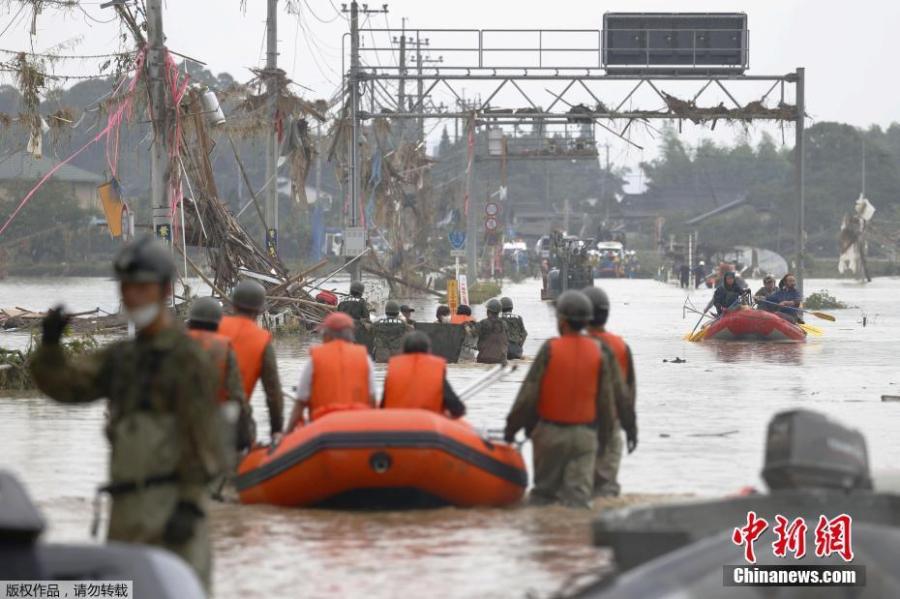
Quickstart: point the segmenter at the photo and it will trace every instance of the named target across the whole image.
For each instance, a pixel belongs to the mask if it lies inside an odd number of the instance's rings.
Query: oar
[[[820,328],[813,325],[809,325],[804,323],[798,323],[797,325],[806,332],[815,336],[820,336],[824,335],[824,331]]]
[[[498,365],[490,370],[457,394],[460,400],[464,401],[487,388],[489,386],[501,380],[507,375],[512,373],[517,369],[517,365],[507,366]]]
[[[692,342],[702,340],[705,329],[701,329],[698,334],[697,330],[706,314],[713,304],[713,300],[710,300],[703,312],[701,314],[700,318],[691,332],[686,338],[687,340]]]
[[[763,299],[761,300],[757,300],[757,303],[764,303],[776,306],[782,309],[788,309],[810,314],[820,319],[832,322],[836,322],[836,318],[832,315],[827,313],[815,311],[806,310],[799,308],[787,306],[782,306],[777,303]]]

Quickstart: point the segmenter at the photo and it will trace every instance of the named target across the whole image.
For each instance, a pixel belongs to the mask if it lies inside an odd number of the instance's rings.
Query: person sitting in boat
[[[723,276],[722,284],[716,288],[713,298],[713,302],[718,316],[722,315],[727,311],[738,308],[741,303],[741,298],[750,292],[745,283],[739,279],[734,271],[726,271]]]
[[[339,410],[372,408],[376,405],[374,393],[375,385],[374,366],[365,346],[354,343],[354,320],[343,312],[334,312],[326,317],[320,326],[323,344],[310,348],[310,358],[303,369],[297,389],[296,398],[287,429],[292,429],[303,420],[304,409],[308,409],[310,421],[333,411]]]
[[[763,278],[763,286],[754,295],[754,300],[757,304],[758,309],[769,311],[774,311],[774,306],[766,302],[766,298],[772,295],[778,291],[775,278],[773,275],[769,274]]]
[[[783,286],[772,294],[765,298],[765,302],[775,311],[777,315],[795,324],[803,322],[801,317],[802,313],[800,309],[802,307],[803,297],[796,285],[797,283],[796,278],[792,273],[788,273],[782,280]]]
[[[446,379],[446,361],[442,358],[431,354],[431,345],[429,336],[417,330],[406,335],[403,341],[403,353],[391,358],[388,364],[381,407],[386,408],[423,409],[457,418],[464,416],[467,410]]]

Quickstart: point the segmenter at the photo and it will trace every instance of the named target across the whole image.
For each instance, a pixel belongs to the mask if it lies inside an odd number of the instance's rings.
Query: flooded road
[[[866,433],[874,471],[894,469],[900,450],[900,404],[881,403],[881,394],[900,394],[896,341],[900,336],[900,279],[882,279],[865,286],[847,281],[807,280],[806,292],[824,289],[857,308],[835,311],[836,323],[807,319],[826,333],[801,345],[687,343],[681,338],[695,326],[696,314],[681,319],[685,291],[653,281],[601,281],[613,300],[610,329],[625,336],[633,349],[637,373],[640,444],[637,451],[623,461],[621,480],[626,493],[722,495],[749,484],[759,486],[765,426],[775,412],[796,407],[818,409]],[[588,515],[558,508],[491,510],[446,509],[427,512],[362,514],[217,505],[213,511],[216,557],[214,584],[217,597],[393,597],[401,594],[452,597],[546,597],[571,586],[584,574],[600,575],[607,562],[606,552],[589,547]],[[0,398],[0,465],[19,474],[50,519],[49,539],[87,541],[93,490],[105,478],[107,447],[101,433],[104,406],[64,407],[36,397]],[[73,311],[117,308],[114,283],[100,279],[30,280],[0,281],[0,305],[40,309],[61,298]],[[551,308],[539,300],[539,282],[507,283],[503,293],[512,297],[529,330],[525,356],[533,356],[542,342],[556,333]],[[528,362],[517,373],[469,403],[469,420],[481,428],[500,429]],[[282,381],[287,388],[295,384],[307,355],[308,340],[280,338],[277,343]],[[468,363],[449,367],[449,380],[460,389],[488,368]],[[419,320],[433,320],[434,301],[410,301]],[[0,347],[27,347],[27,335],[3,332]],[[258,392],[252,401],[263,433],[267,433],[264,399]],[[711,292],[694,293],[694,303],[704,306]]]

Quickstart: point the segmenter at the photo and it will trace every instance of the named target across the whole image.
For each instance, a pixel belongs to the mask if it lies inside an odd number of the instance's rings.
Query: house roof
[[[37,159],[26,153],[18,153],[0,162],[0,181],[17,180],[36,180],[45,176],[58,162],[52,158],[44,157]],[[102,176],[69,164],[60,167],[51,178],[58,181],[99,185],[106,180]]]

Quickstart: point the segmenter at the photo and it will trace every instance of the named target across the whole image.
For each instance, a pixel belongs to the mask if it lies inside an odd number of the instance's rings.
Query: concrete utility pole
[[[268,109],[270,124],[265,133],[266,177],[265,181],[266,187],[265,216],[267,227],[265,234],[265,245],[267,253],[271,256],[277,256],[278,240],[278,194],[277,179],[278,143],[276,131],[278,85],[277,78],[277,0],[267,0],[267,23],[266,90],[268,97]]]
[[[151,196],[152,218],[155,235],[170,245],[172,241],[172,217],[168,200],[169,177],[168,144],[168,129],[169,111],[165,78],[165,64],[166,56],[165,39],[163,31],[162,0],[147,0],[147,24],[148,46],[147,59],[150,105],[153,123],[154,136],[151,148]]]
[[[401,35],[399,41],[400,46],[399,53],[399,74],[400,78],[398,84],[398,111],[402,112],[406,110],[406,99],[405,86],[407,73],[406,64],[406,48],[407,40],[405,32],[405,26],[406,18],[402,19]],[[402,140],[404,135],[405,125],[404,119],[399,119],[397,124],[399,128],[397,138]]]
[[[349,174],[350,204],[350,227],[358,227],[359,209],[360,179],[359,151],[360,137],[359,104],[359,82],[360,64],[359,47],[358,4],[354,0],[351,4],[351,59],[349,83],[350,89],[351,145],[350,150],[351,154]],[[359,261],[352,264],[349,270],[352,282],[360,281],[361,277]]]
[[[417,33],[416,44],[416,51],[417,73],[418,77],[417,82],[417,111],[421,113],[425,111],[424,102],[424,81],[422,78],[423,68],[422,45],[429,45],[429,40],[420,40]],[[418,140],[424,142],[424,119],[420,116],[417,120],[418,125],[417,130]]]
[[[607,194],[607,184],[610,168],[610,146],[608,142],[604,142],[605,150],[605,168],[601,184],[601,197],[604,204],[604,210],[605,214],[604,219],[608,222],[610,218],[610,203]]]
[[[354,239],[354,243],[362,242],[363,247],[367,245],[366,232],[358,230],[361,226],[360,217],[361,172],[359,151],[361,139],[360,100],[360,85],[364,83],[364,74],[361,70],[360,58],[359,7],[357,2],[353,1],[350,5],[350,68],[347,80],[349,88],[351,131],[351,141],[349,151],[349,167],[348,172],[350,200],[349,205],[349,219],[345,219],[344,243],[346,249],[348,241],[348,229],[353,229],[352,234],[361,236]],[[361,279],[361,269],[360,260],[352,261],[348,269],[352,283]],[[380,10],[370,9],[364,3],[363,8],[364,14],[387,13],[387,6],[385,3]]]
[[[804,146],[805,118],[805,68],[800,67],[796,72],[796,119],[795,132],[796,136],[795,145],[795,177],[797,204],[797,248],[795,274],[799,291],[803,292],[805,245],[805,198],[804,194],[805,178],[805,157]]]
[[[476,157],[475,146],[475,119],[474,111],[467,122],[467,159],[466,194],[468,210],[466,216],[466,242],[467,284],[470,286],[477,282],[478,275],[477,258],[478,215],[477,204],[472,193],[473,182],[475,174]]]

